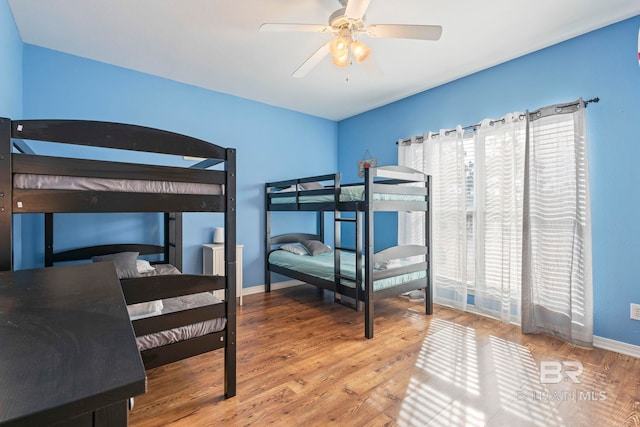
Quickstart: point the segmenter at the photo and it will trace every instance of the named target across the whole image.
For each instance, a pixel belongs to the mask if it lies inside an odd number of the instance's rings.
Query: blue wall
[[[14,21],[12,13],[6,0],[0,0],[0,50],[3,59],[0,62],[0,117],[17,118],[22,116],[22,42]],[[21,262],[22,250],[21,241],[19,238],[13,243],[14,259],[19,265]],[[21,218],[15,217],[13,226],[14,235],[18,234],[22,227],[22,223]]]
[[[138,124],[186,134],[218,144],[237,148],[238,244],[244,244],[244,287],[264,284],[263,232],[264,228],[264,183],[310,174],[325,173],[336,169],[337,126],[335,122],[199,88],[157,77],[26,44],[24,50],[24,118],[63,118],[90,119]],[[122,224],[94,217],[83,220],[81,233],[78,217],[61,217],[56,222],[56,230],[73,228],[74,232],[56,234],[56,244],[59,249],[76,246],[82,241],[97,238],[106,243],[113,235],[122,237],[122,233],[112,232],[116,228],[124,228],[132,237],[156,229],[158,224],[150,223],[144,231],[128,223]],[[202,272],[201,243],[211,243],[213,227],[222,225],[222,216],[218,214],[185,214],[183,271],[190,273]],[[27,218],[32,221],[29,227],[24,227],[24,268],[42,262],[41,218]],[[152,232],[148,239],[158,239]],[[294,217],[292,221],[304,221]]]
[[[640,248],[640,222],[637,214],[640,209],[640,148],[637,124],[640,117],[640,69],[636,52],[640,15],[562,43],[340,122],[338,128],[339,152],[338,167],[349,178],[355,176],[355,165],[367,148],[381,165],[397,163],[396,139],[422,134],[427,131],[477,123],[484,118],[499,117],[508,112],[521,111],[582,98],[600,97],[601,101],[588,107],[587,116],[591,176],[595,335],[640,346],[640,322],[629,319],[630,303],[640,303],[640,279],[636,266]],[[387,227],[394,230],[395,223]]]
[[[6,0],[0,0],[0,50],[3,58],[0,62],[0,116],[5,117],[19,117],[22,113],[22,42],[14,21],[12,13]]]

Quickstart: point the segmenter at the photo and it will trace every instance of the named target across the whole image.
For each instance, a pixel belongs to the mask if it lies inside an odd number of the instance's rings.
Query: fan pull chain
[[[346,71],[345,81],[348,82],[350,81],[350,74],[349,70],[350,68],[353,64],[353,59],[350,55]]]

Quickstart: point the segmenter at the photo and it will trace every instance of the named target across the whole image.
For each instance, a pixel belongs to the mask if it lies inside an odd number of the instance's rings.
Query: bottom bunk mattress
[[[221,303],[223,302],[208,291],[195,294],[187,295],[127,306],[131,320],[141,319],[185,310],[208,305]],[[222,317],[208,320],[172,329],[136,337],[136,341],[139,351],[147,350],[224,330],[226,323],[226,318]],[[155,265],[154,270],[139,275],[144,276],[174,274],[181,274],[174,266],[167,264]]]
[[[299,255],[283,250],[274,250],[269,256],[269,263],[274,265],[304,273],[330,281],[334,281],[334,256],[333,252],[314,255]],[[426,277],[426,271],[421,271],[402,274],[384,279],[374,280],[374,292],[393,287],[419,279]],[[356,263],[356,256],[352,253],[345,252],[340,254],[341,274],[355,281]],[[399,260],[396,264],[379,266],[373,272],[395,267],[410,264],[410,261]],[[344,280],[343,284],[351,287],[355,287],[355,282],[351,282]],[[363,276],[364,278],[364,259],[363,261]]]

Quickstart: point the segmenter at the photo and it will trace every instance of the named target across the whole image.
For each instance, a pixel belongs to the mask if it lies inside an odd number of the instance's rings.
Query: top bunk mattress
[[[296,198],[295,195],[283,197],[271,197],[271,204],[313,203],[334,202],[334,194],[323,194],[321,195],[306,195]],[[340,186],[340,202],[364,201],[365,193],[365,185]],[[380,201],[424,201],[424,196],[400,194],[380,193],[374,193],[373,199]],[[293,192],[293,190],[284,190],[281,192],[271,194],[280,194],[288,192]]]
[[[224,186],[219,184],[210,184],[166,181],[158,181],[81,177],[27,174],[13,174],[13,188],[18,189],[57,190],[94,191],[140,193],[175,194],[195,194],[218,195],[224,194]]]

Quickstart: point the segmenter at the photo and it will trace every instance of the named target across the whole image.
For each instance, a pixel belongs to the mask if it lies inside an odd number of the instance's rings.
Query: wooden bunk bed
[[[13,270],[12,233],[14,215],[24,213],[45,213],[45,265],[108,255],[112,257],[118,254],[160,254],[153,268],[170,263],[167,274],[119,274],[118,261],[114,260],[127,306],[151,304],[161,301],[193,301],[150,316],[139,316],[132,323],[145,368],[149,369],[213,350],[224,348],[224,395],[228,398],[236,395],[236,154],[234,148],[226,148],[194,138],[166,131],[133,125],[93,121],[67,120],[13,120],[0,117],[0,271]],[[53,232],[54,214],[59,213],[164,213],[164,245],[134,244],[108,245],[79,248],[58,253],[54,251]],[[220,212],[224,214],[225,236],[225,276],[180,274],[182,212]],[[25,141],[50,142],[202,158],[198,163],[189,167],[167,166],[69,158],[36,155]],[[225,300],[200,298],[216,290],[225,290]],[[157,342],[153,336],[182,331],[168,341]],[[139,342],[153,337],[155,342],[143,350]],[[185,329],[209,324],[198,332],[183,333]],[[215,169],[207,168],[222,164]]]
[[[278,273],[334,292],[336,299],[352,301],[355,308],[359,309],[364,304],[365,337],[370,338],[374,336],[374,303],[376,299],[421,289],[425,291],[425,314],[432,314],[432,303],[430,233],[431,218],[430,203],[430,177],[416,170],[399,166],[379,166],[365,169],[363,182],[341,186],[339,173],[267,183],[265,187],[266,238],[265,243],[265,291],[271,292],[271,273]],[[395,246],[374,252],[374,212],[406,212],[410,211],[425,212],[425,235],[423,244]],[[293,211],[317,212],[317,233],[290,233],[272,236],[271,230],[272,212]],[[332,251],[315,256],[301,253],[297,255],[282,250],[287,244],[304,242],[308,247],[324,241],[324,212],[334,212],[334,247]],[[355,231],[355,247],[345,247],[341,245],[341,226],[345,223],[353,223]]]

